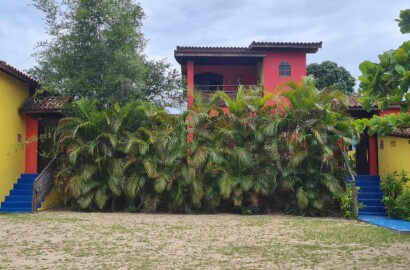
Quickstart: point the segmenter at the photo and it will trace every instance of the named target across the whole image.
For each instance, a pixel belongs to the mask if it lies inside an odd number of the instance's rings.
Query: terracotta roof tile
[[[322,47],[322,42],[313,42],[309,43],[299,42],[253,42],[247,47],[229,47],[185,46],[177,46],[174,55],[178,63],[185,64],[188,59],[199,58],[246,58],[250,57],[255,58],[261,58],[265,57],[267,51],[272,50],[293,50],[304,51],[308,53],[313,53]]]
[[[39,81],[34,78],[31,76],[6,63],[5,61],[1,61],[0,59],[0,70],[19,80],[30,84],[36,86],[39,84]]]
[[[25,102],[20,108],[20,112],[30,114],[35,114],[54,113],[61,114],[64,106],[72,100],[69,98],[54,96],[43,97],[39,96],[34,96],[25,101]]]
[[[306,52],[312,53],[317,52],[318,49],[322,47],[322,42],[257,42],[253,41],[249,46],[249,49],[258,50],[265,50],[286,49],[295,49],[306,50]]]

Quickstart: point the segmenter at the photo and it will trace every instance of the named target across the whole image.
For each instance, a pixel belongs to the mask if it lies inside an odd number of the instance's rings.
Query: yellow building
[[[37,138],[41,135],[42,130],[52,125],[55,126],[62,115],[61,110],[67,99],[63,99],[54,97],[42,97],[34,98],[34,93],[38,86],[39,82],[30,76],[9,65],[3,61],[0,61],[0,180],[0,212],[31,212],[32,208],[33,193],[36,196],[33,188],[35,179],[38,175],[46,166],[49,160],[43,160],[38,154],[38,148],[50,146],[45,143],[39,142]],[[45,205],[51,205],[48,201]]]
[[[381,177],[386,175],[395,171],[399,172],[403,170],[409,172],[410,176],[410,128],[402,131],[398,130],[395,134],[391,134],[388,136],[378,136],[378,155],[379,173]]]
[[[8,65],[4,62],[0,62],[0,152],[0,202],[3,202],[6,196],[13,187],[20,175],[26,171],[26,165],[29,166],[31,164],[26,164],[26,150],[24,146],[24,142],[28,134],[27,126],[31,120],[27,117],[20,114],[19,111],[20,106],[33,94],[38,82],[33,78]],[[36,171],[30,171],[30,173],[36,173]]]

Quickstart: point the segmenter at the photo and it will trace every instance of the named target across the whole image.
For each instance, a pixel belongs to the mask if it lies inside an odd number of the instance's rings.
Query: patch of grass
[[[34,215],[0,215],[0,240],[0,269],[77,269],[159,269],[163,268],[186,269],[220,268],[227,269],[269,269],[273,268],[288,269],[300,268],[345,269],[381,268],[404,269],[410,265],[410,235],[400,234],[359,222],[332,218],[306,218],[277,215],[246,216],[238,215],[157,215],[117,213],[113,214],[105,213],[44,212]]]

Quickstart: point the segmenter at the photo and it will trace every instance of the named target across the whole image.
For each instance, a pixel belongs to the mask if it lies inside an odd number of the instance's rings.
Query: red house
[[[316,53],[322,45],[322,42],[305,43],[303,42],[253,42],[247,47],[192,47],[178,46],[174,52],[175,59],[181,66],[183,76],[186,76],[187,81],[188,99],[188,106],[192,105],[194,101],[194,90],[199,90],[205,97],[217,90],[222,90],[228,93],[228,95],[234,96],[239,85],[249,86],[254,85],[262,86],[266,91],[271,92],[275,91],[276,87],[286,81],[300,81],[303,76],[306,76],[306,53]]]

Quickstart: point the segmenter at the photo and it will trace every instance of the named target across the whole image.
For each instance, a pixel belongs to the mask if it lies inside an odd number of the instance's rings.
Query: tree
[[[410,33],[410,9],[405,9],[407,10],[401,10],[400,12],[399,19],[396,19],[400,28],[400,30],[403,34],[408,33]]]
[[[396,116],[391,116],[384,118],[379,116],[375,116],[370,120],[366,119],[358,120],[357,128],[361,130],[370,127],[370,134],[374,133],[383,134],[394,131],[397,128],[403,128],[410,127],[410,121],[407,112],[410,108],[410,41],[405,41],[398,49],[385,52],[379,56],[379,62],[364,61],[359,67],[362,73],[359,77],[360,83],[359,93],[361,97],[359,100],[366,109],[370,110],[373,104],[377,103],[380,109],[386,109],[390,104],[400,105],[403,113]],[[400,25],[402,33],[409,33],[410,9],[400,11],[399,27]]]
[[[315,76],[316,86],[318,89],[329,88],[333,88],[337,90],[341,91],[347,94],[350,94],[354,92],[355,78],[343,67],[338,65],[334,62],[329,61],[325,61],[319,64],[314,63],[307,66],[307,74]]]
[[[72,0],[68,1],[54,0],[34,0],[34,6],[46,14],[46,29],[51,39],[39,43],[34,54],[38,65],[28,72],[40,80],[44,91],[56,92],[67,96],[93,98],[98,101],[99,105],[108,106],[117,102],[123,104],[130,100],[141,99],[153,99],[160,91],[156,89],[163,86],[165,80],[168,87],[177,87],[179,78],[177,74],[164,62],[155,62],[147,60],[143,53],[146,42],[141,31],[142,21],[144,17],[144,12],[140,5],[131,0]],[[158,80],[146,80],[154,75]],[[152,65],[156,66],[158,70],[153,69]]]

